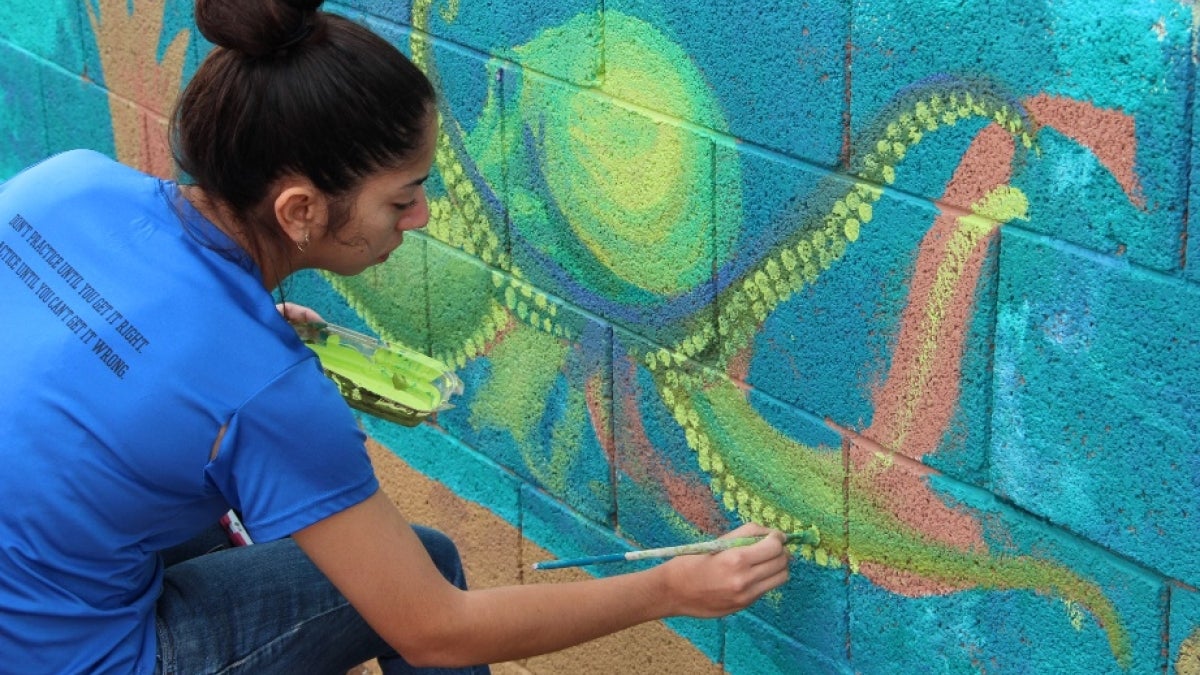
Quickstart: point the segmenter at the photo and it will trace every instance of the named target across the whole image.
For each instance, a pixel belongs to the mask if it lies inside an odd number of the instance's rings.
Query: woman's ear
[[[327,225],[328,207],[325,195],[308,180],[299,178],[284,179],[274,203],[274,214],[280,226],[302,253],[311,241],[323,235]]]

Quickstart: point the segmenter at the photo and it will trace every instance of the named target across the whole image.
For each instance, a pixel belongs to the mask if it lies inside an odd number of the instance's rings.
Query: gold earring
[[[310,242],[310,234],[306,232],[303,242],[296,245],[298,250],[302,253],[305,251]]]

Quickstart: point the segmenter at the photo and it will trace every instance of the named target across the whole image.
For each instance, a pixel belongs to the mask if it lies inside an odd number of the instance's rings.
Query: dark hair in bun
[[[255,217],[273,181],[284,175],[301,175],[335,200],[352,193],[364,177],[380,169],[403,166],[422,142],[424,129],[436,119],[435,93],[429,79],[394,46],[361,24],[319,10],[323,0],[195,0],[196,23],[203,36],[216,45],[182,92],[171,120],[171,148],[180,169],[206,193],[226,203],[250,230],[257,248],[271,237],[282,243],[283,233],[266,213]]]
[[[200,32],[209,41],[218,46],[252,56],[265,56],[301,42],[318,27],[317,10],[325,0],[197,0],[195,4],[195,21]]]

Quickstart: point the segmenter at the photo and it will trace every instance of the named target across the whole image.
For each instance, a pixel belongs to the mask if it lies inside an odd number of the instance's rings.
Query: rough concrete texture
[[[507,673],[643,672],[828,673],[1200,672],[1200,397],[1200,240],[1189,224],[1200,135],[1193,133],[1197,11],[1191,2],[1103,0],[824,0],[777,2],[347,0],[327,7],[370,25],[417,61],[440,89],[442,133],[430,182],[431,222],[383,266],[351,280],[306,272],[284,287],[289,299],[311,304],[331,320],[414,346],[450,363],[468,384],[466,393],[433,423],[410,429],[364,417],[385,485],[412,518],[443,525],[458,541],[477,586],[619,573],[615,568],[530,575],[531,560],[697,540],[751,519],[787,530],[813,529],[821,542],[797,549],[792,581],[745,612],[722,621],[672,620],[496,670]],[[0,170],[5,177],[50,152],[88,146],[160,175],[170,173],[161,140],[165,111],[209,47],[190,25],[190,2],[11,0],[0,7]]]

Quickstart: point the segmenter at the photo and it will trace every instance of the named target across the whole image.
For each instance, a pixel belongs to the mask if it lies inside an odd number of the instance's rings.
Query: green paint
[[[742,516],[788,531],[813,526],[822,536],[817,547],[801,546],[803,555],[822,565],[849,564],[851,572],[868,562],[946,584],[949,588],[1020,589],[1053,595],[1071,604],[1075,622],[1081,609],[1097,618],[1119,663],[1129,664],[1129,637],[1116,610],[1098,586],[1056,563],[1029,557],[960,550],[935,542],[906,526],[875,500],[868,473],[852,473],[849,500],[852,544],[841,536],[847,514],[843,496],[845,472],[840,455],[794,442],[771,427],[746,401],[743,393],[711,372],[693,372],[681,365],[699,357],[721,370],[746,347],[773,311],[841,258],[849,245],[868,234],[876,203],[910,149],[940,128],[970,118],[989,120],[1007,131],[1025,148],[1033,147],[1034,132],[1011,102],[965,83],[933,92],[898,106],[856,154],[852,172],[864,181],[853,185],[831,180],[806,202],[825,214],[807,221],[757,266],[730,284],[717,299],[715,331],[710,306],[698,310],[687,333],[668,346],[644,354],[640,360],[652,372],[663,401],[675,417],[717,497]],[[681,189],[674,198],[668,192],[691,181],[710,182],[698,160],[708,152],[674,129],[656,130],[653,115],[616,110],[588,91],[524,82],[518,111],[505,112],[535,135],[538,166],[556,204],[544,204],[540,195],[518,194],[508,203],[534,225],[524,233],[535,237],[538,222],[549,228],[553,206],[563,210],[574,233],[596,260],[633,285],[662,294],[685,287],[710,271],[696,269],[700,257],[693,243],[673,240],[671,230],[696,238],[707,205],[686,202],[695,189]],[[686,120],[704,120],[710,98],[687,58],[655,30],[613,11],[603,13],[606,37],[625,45],[632,57],[624,71],[621,50],[609,50],[605,76],[599,92]],[[580,32],[595,22],[578,19],[520,48],[520,59],[535,70],[540,60],[558,59],[552,71],[591,76],[594,37]],[[458,149],[447,143],[437,159],[440,171],[467,186],[452,198],[469,206],[471,190]],[[1001,222],[1024,212],[1025,205],[1015,192],[991,195],[978,213]],[[529,425],[521,405],[495,399],[483,407],[496,422],[507,419],[515,430]],[[470,216],[459,239],[475,246],[503,224]],[[957,256],[975,239],[984,224],[971,217],[955,242]],[[627,300],[625,288],[582,280],[618,301]],[[414,2],[414,26],[426,25],[429,1]],[[937,292],[946,293],[956,271],[944,267]],[[432,72],[429,48],[414,45],[415,56]],[[629,182],[632,175],[654,177],[642,193]],[[647,249],[664,266],[656,270],[639,262]],[[545,353],[528,344],[524,356],[539,362]],[[515,186],[538,176],[510,176]],[[713,252],[717,266],[725,262],[724,250]],[[718,176],[717,185],[731,185],[727,176]],[[662,97],[665,108],[645,99]],[[509,288],[497,288],[498,297],[507,297]],[[632,159],[624,164],[614,147]],[[549,362],[535,369],[551,373]],[[510,300],[509,312],[522,313]],[[584,40],[564,39],[577,32]],[[718,119],[710,128],[726,128]]]
[[[492,376],[480,389],[472,409],[470,423],[477,428],[491,427],[509,430],[518,443],[525,444],[542,417],[550,392],[560,374],[569,346],[552,335],[518,324],[489,354],[492,365]]]
[[[684,119],[717,129],[726,128],[712,92],[687,54],[649,23],[617,12],[603,13],[606,53],[600,97],[594,92],[528,77],[523,80],[518,122],[530,130],[537,144],[535,162],[555,208],[540,207],[539,196],[513,201],[514,219],[536,241],[551,240],[560,224],[544,215],[552,211],[560,212],[591,260],[600,263],[606,272],[642,290],[667,295],[690,289],[709,280],[714,257],[722,263],[729,254],[726,238],[714,243],[711,198],[713,144],[708,136],[666,121]],[[582,79],[593,69],[595,16],[581,14],[566,24],[543,32],[538,38],[514,50],[525,67],[546,72],[561,72],[565,64]],[[722,162],[718,168],[721,185],[739,185],[737,162]],[[652,106],[655,112],[632,110],[610,103],[612,99]],[[524,183],[539,181],[514,181],[514,190]],[[653,92],[653,101],[645,101],[648,92]]]
[[[297,329],[307,346],[316,353],[325,372],[334,382],[350,406],[378,417],[409,426],[415,425],[446,405],[452,395],[462,390],[457,378],[439,363],[423,355],[396,347],[389,347],[371,339],[339,328],[320,324],[310,324]]]

